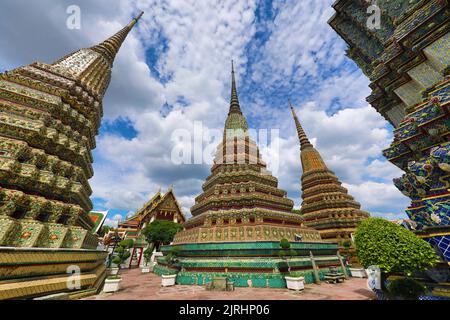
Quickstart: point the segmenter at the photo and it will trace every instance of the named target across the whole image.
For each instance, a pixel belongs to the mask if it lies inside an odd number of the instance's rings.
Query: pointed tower
[[[296,234],[304,234],[319,242],[318,232],[302,227],[300,217],[291,213],[294,202],[286,197],[286,192],[278,188],[278,181],[266,168],[266,164],[262,161],[259,150],[255,142],[249,137],[247,121],[240,108],[236,85],[234,67],[232,63],[231,97],[228,115],[225,124],[223,140],[218,146],[210,176],[206,180],[203,186],[203,193],[196,198],[195,204],[191,209],[191,213],[195,217],[185,224],[186,229],[185,234],[197,234],[199,242],[216,241],[280,240],[285,237],[293,241]],[[268,221],[285,230],[285,232],[273,234],[259,235],[255,232],[241,235],[224,231],[232,227],[238,227],[242,225],[253,228],[264,225]],[[208,230],[216,230],[210,236],[202,238],[202,228],[196,228],[199,224],[206,226]],[[174,242],[181,241],[183,234],[179,234]]]
[[[350,240],[350,236],[355,230],[360,221],[368,217],[368,213],[360,210],[360,204],[350,196],[337,177],[326,165],[318,151],[313,147],[303,129],[298,119],[294,109],[289,101],[290,106],[296,126],[301,148],[301,161],[303,172],[301,179],[302,187],[302,196],[303,200],[301,212],[305,225],[313,228],[319,231],[323,240],[341,243],[346,240]]]
[[[280,258],[280,241],[285,238],[290,244],[290,253],[295,252],[295,257],[288,258],[291,272],[297,270],[303,273],[306,282],[312,282],[314,268],[310,256],[310,251],[320,258],[320,268],[340,265],[336,254],[338,245],[323,242],[318,231],[304,226],[300,215],[292,213],[293,201],[287,198],[285,191],[278,188],[278,180],[266,169],[266,165],[262,160],[256,143],[249,137],[247,121],[240,108],[234,70],[232,65],[231,82],[231,98],[223,138],[217,149],[210,175],[202,186],[203,192],[196,198],[191,210],[193,217],[184,224],[185,230],[177,233],[172,246],[163,246],[161,250],[165,256],[157,259],[158,265],[154,267],[154,273],[162,274],[178,269],[177,284],[201,284],[215,276],[225,276],[239,286],[272,287],[286,287],[284,277],[288,272],[286,262]],[[167,259],[167,254],[173,249],[177,250],[177,264],[173,264],[171,259]]]
[[[37,62],[0,75],[0,246],[24,247],[71,248],[97,248],[97,237],[89,233],[93,225],[87,214],[92,210],[91,191],[88,181],[93,175],[91,150],[95,148],[95,137],[98,133],[102,114],[102,100],[110,81],[114,59],[126,37],[143,13],[142,13],[119,32],[100,44],[93,47],[79,50],[51,64]]]

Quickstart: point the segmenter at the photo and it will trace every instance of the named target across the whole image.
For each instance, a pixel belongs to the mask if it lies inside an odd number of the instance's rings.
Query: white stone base
[[[141,268],[141,272],[144,273],[150,273],[152,268],[150,265],[148,266],[142,266]]]
[[[287,284],[287,288],[292,290],[299,291],[304,290],[304,277],[290,277],[286,276],[285,279]]]
[[[176,281],[176,274],[172,275],[162,275],[162,277],[161,286],[166,287],[170,286],[174,286]]]
[[[122,280],[123,279],[106,279],[105,282],[103,289],[103,292],[107,293],[116,292],[120,290],[120,284]]]
[[[352,277],[362,278],[366,278],[367,276],[366,272],[364,268],[349,268]]]
[[[152,253],[151,260],[150,259],[151,263],[156,263],[156,258],[158,257],[162,257],[163,255],[163,253],[161,252],[156,252],[156,251]]]
[[[114,276],[118,274],[119,270],[119,268],[110,268],[109,271],[109,275],[110,275]]]

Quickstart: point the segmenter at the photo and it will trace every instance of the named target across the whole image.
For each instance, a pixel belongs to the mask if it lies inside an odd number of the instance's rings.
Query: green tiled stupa
[[[262,161],[258,147],[248,134],[248,125],[240,107],[236,86],[234,67],[232,68],[231,102],[225,126],[223,141],[219,144],[210,175],[203,185],[203,193],[197,197],[191,210],[193,217],[184,224],[185,229],[177,234],[172,245],[162,247],[163,257],[158,258],[153,272],[160,274],[177,274],[177,284],[202,284],[210,283],[213,277],[226,277],[237,286],[270,287],[286,287],[284,276],[290,275],[303,275],[307,283],[314,281],[313,258],[317,269],[317,274],[322,278],[331,266],[340,267],[340,262],[337,254],[338,244],[323,242],[317,230],[304,226],[301,216],[292,212],[294,202],[287,198],[286,192],[278,188],[278,180],[266,169],[266,164]],[[280,246],[281,239],[287,239],[291,244],[288,257],[280,255],[283,250]]]

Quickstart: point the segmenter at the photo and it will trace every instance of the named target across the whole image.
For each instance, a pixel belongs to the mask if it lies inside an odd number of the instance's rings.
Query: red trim
[[[138,260],[138,268],[140,266],[143,253],[143,248],[139,248],[140,250],[140,252]]]

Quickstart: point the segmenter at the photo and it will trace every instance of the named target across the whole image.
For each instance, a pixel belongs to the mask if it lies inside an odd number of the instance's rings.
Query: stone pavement
[[[203,286],[197,286],[179,285],[172,287],[161,287],[161,278],[153,273],[142,274],[140,269],[121,270],[122,279],[121,290],[116,293],[103,293],[83,299],[86,300],[369,300],[375,298],[374,294],[366,287],[366,279],[355,278],[351,278],[343,283],[337,284],[333,284],[321,283],[320,285],[312,284],[305,285],[305,290],[302,292],[296,292],[286,289],[258,288],[236,288],[234,292],[223,292],[207,291]]]

